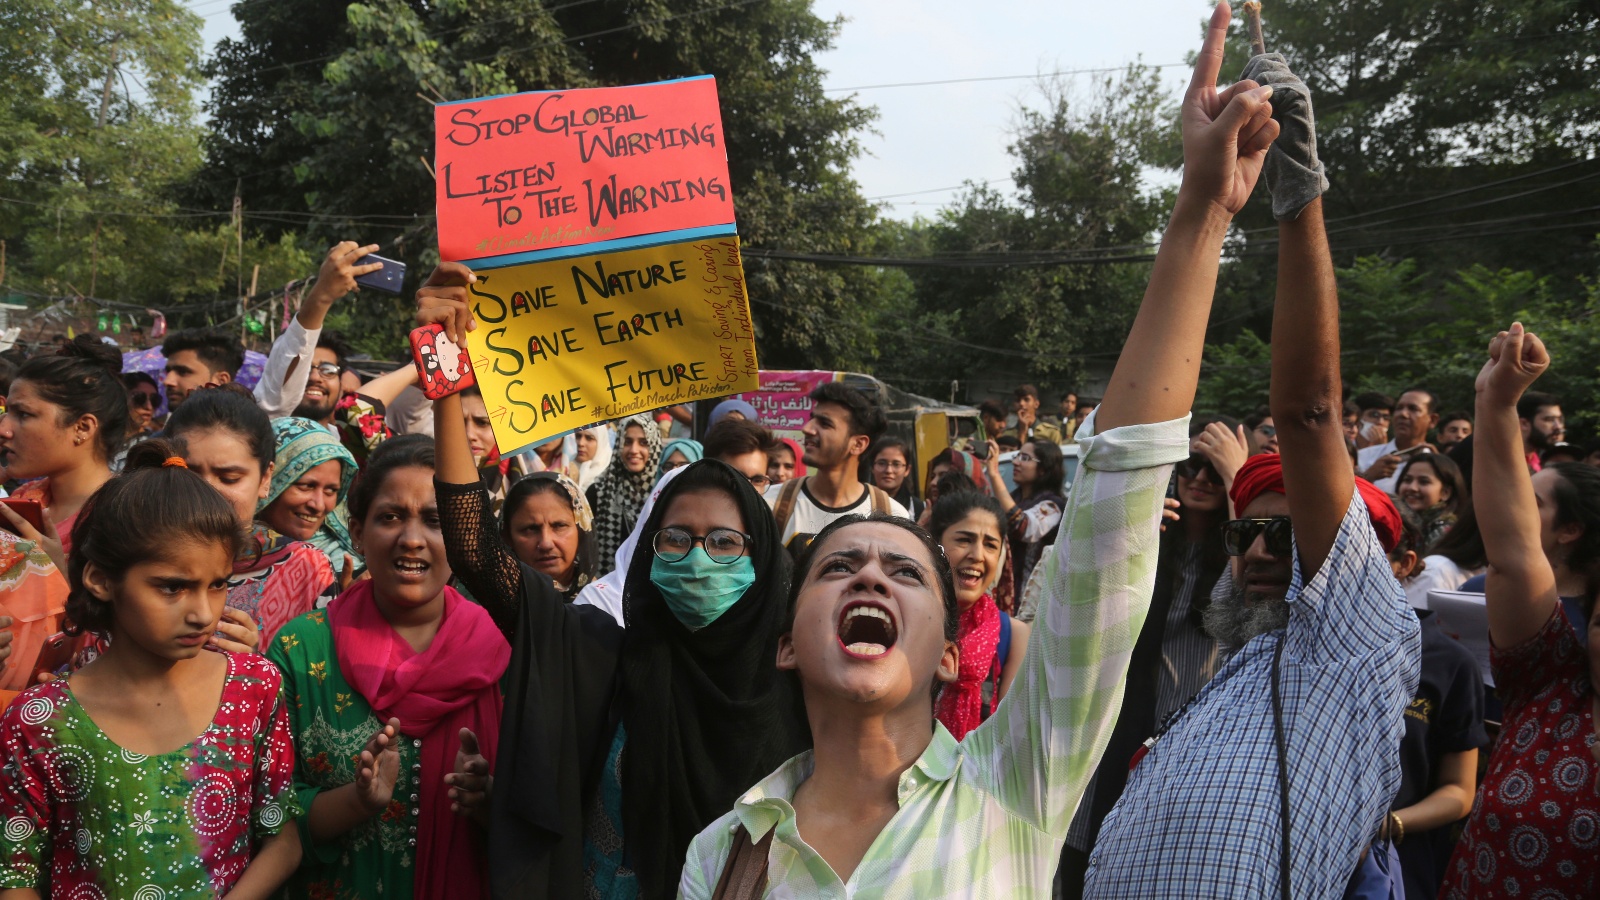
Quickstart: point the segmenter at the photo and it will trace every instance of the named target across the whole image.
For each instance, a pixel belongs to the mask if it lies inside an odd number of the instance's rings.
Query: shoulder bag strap
[[[868,486],[871,499],[871,509],[874,514],[890,514],[892,510],[892,500],[887,493],[875,485],[869,484]]]
[[[768,856],[775,829],[769,829],[759,842],[752,842],[748,832],[742,824],[737,829],[723,872],[712,896],[713,900],[759,900],[765,893],[769,860]]]
[[[1280,663],[1287,637],[1286,631],[1277,644],[1273,657],[1271,693],[1272,697],[1278,780],[1279,785],[1282,834],[1280,853],[1280,893],[1282,900],[1291,900],[1290,808],[1286,737],[1283,720],[1282,702],[1279,682],[1280,678]]]
[[[793,478],[786,482],[781,489],[773,510],[776,527],[776,532],[781,540],[787,521],[791,514],[804,477],[798,478]]]

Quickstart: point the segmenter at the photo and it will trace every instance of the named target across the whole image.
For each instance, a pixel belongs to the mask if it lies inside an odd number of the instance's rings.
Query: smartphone
[[[34,528],[42,534],[44,530],[43,512],[41,503],[36,500],[26,500],[11,498],[0,498],[0,502],[18,514]],[[7,520],[0,518],[0,528],[8,532],[15,533]]]
[[[451,342],[440,323],[415,328],[410,335],[414,361],[421,379],[420,387],[427,399],[434,400],[457,393],[476,384],[468,348]]]
[[[356,277],[356,281],[358,285],[394,295],[401,294],[407,265],[403,262],[383,257],[376,254],[369,254],[361,258],[359,264],[381,263],[384,268]]]
[[[38,684],[40,674],[55,674],[70,664],[74,651],[74,637],[63,632],[59,632],[45,640],[34,663],[31,683]]]
[[[1425,444],[1420,444],[1403,450],[1396,450],[1392,455],[1403,458],[1420,452],[1425,454],[1433,451]]]

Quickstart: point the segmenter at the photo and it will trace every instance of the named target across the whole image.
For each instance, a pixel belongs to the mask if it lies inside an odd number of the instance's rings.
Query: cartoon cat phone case
[[[415,328],[409,336],[414,358],[421,380],[420,387],[428,399],[437,400],[476,385],[476,380],[467,348],[451,341],[439,323]]]

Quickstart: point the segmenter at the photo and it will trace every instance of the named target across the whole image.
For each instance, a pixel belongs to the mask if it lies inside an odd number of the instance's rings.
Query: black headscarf
[[[639,878],[642,898],[674,897],[688,846],[697,833],[732,808],[737,797],[809,744],[809,731],[791,681],[781,678],[775,664],[777,642],[787,625],[788,556],[780,544],[770,509],[744,476],[720,460],[704,460],[692,464],[663,490],[643,531],[627,577],[623,600],[626,628],[620,655],[620,710],[627,735],[622,774],[622,817],[630,864]],[[678,495],[701,490],[719,491],[733,498],[744,520],[756,581],[731,608],[705,628],[692,633],[674,616],[649,577],[654,556],[649,543]]]

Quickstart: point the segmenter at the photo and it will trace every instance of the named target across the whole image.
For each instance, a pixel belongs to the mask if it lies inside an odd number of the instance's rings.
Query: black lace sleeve
[[[488,492],[481,481],[471,484],[456,484],[434,480],[441,528],[449,563],[454,573],[491,615],[508,639],[514,634],[518,617],[518,609],[523,600],[524,578],[520,562],[504,545],[497,530]]]

